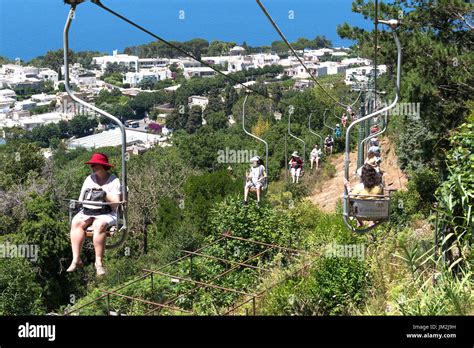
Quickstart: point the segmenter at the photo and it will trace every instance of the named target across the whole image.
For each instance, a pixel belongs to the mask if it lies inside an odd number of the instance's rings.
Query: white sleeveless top
[[[264,176],[264,172],[265,168],[263,165],[261,165],[257,167],[251,167],[250,174],[251,179],[252,177],[252,181],[256,182],[257,181]]]

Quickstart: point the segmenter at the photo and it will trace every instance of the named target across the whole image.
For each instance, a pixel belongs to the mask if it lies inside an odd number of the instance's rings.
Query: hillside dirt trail
[[[318,205],[321,210],[325,212],[334,212],[338,200],[342,200],[344,183],[344,154],[338,154],[331,157],[331,162],[336,168],[336,175],[322,184],[315,188],[308,198],[313,204]],[[399,168],[397,164],[397,158],[394,146],[387,138],[381,139],[382,159],[381,168],[384,173],[384,178],[386,185],[386,189],[401,190],[406,190],[407,177]],[[355,151],[350,154],[350,163],[351,183],[357,183],[358,179],[354,177],[353,173],[356,169],[357,155]]]

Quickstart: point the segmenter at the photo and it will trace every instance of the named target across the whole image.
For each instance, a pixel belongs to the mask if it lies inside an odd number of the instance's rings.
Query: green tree
[[[81,137],[92,134],[95,127],[99,124],[95,118],[91,119],[87,116],[83,115],[78,115],[73,118],[69,123],[69,133],[74,136]]]
[[[228,119],[223,111],[219,111],[221,112],[214,112],[207,115],[206,119],[207,125],[216,131],[218,130],[227,128],[228,123]]]
[[[37,282],[35,272],[33,266],[26,259],[20,258],[3,259],[0,263],[0,315],[4,316],[21,315],[40,315],[45,313],[42,305],[42,292],[41,285]]]
[[[26,203],[26,215],[19,228],[16,238],[19,243],[24,244],[29,244],[37,246],[38,254],[34,265],[39,268],[38,279],[42,287],[42,295],[46,308],[56,308],[65,301],[69,301],[69,296],[74,290],[74,285],[59,275],[64,270],[61,264],[61,259],[70,255],[70,249],[68,237],[68,225],[63,216],[59,205],[48,192],[42,195],[32,194]]]
[[[194,106],[190,109],[189,114],[185,128],[188,133],[191,134],[195,133],[202,125],[202,111],[201,107],[197,106]]]
[[[3,158],[2,162],[4,163],[0,170],[0,182],[7,183],[7,182],[20,184],[25,182],[30,174],[34,174],[39,175],[41,172],[45,162],[44,158],[40,152],[40,149],[35,145],[31,143],[21,143],[17,146],[6,143],[8,144],[0,150],[0,154]]]

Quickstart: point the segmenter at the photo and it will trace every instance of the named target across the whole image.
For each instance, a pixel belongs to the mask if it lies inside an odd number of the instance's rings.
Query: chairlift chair
[[[302,143],[303,147],[303,157],[302,155],[303,161],[303,165],[301,168],[300,175],[299,173],[299,178],[302,178],[304,175],[304,162],[306,159],[306,155],[305,157],[306,151],[306,144],[304,140],[298,137],[291,132],[291,120],[292,110],[290,110],[288,120],[288,134],[293,138],[297,140]]]
[[[390,193],[376,196],[366,195],[355,195],[351,194],[345,185],[344,190],[344,209],[343,216],[346,226],[354,232],[359,233],[368,232],[390,218]],[[391,104],[383,108],[361,118],[351,123],[348,127],[346,133],[344,165],[344,175],[346,180],[349,181],[350,150],[351,134],[352,129],[357,125],[388,111],[396,106],[400,96],[401,60],[401,45],[396,30],[399,25],[399,21],[395,20],[378,20],[379,23],[388,25],[391,29],[392,33],[397,49],[397,67],[396,90],[395,98]],[[353,226],[350,221],[352,218],[361,221],[374,221],[372,225],[360,228]],[[377,134],[382,132],[380,131],[364,139],[366,141]]]
[[[125,128],[121,121],[116,117],[97,107],[77,97],[71,89],[69,75],[69,58],[67,53],[69,52],[69,30],[72,23],[77,5],[83,2],[83,0],[65,0],[65,2],[71,6],[64,29],[63,35],[64,57],[64,79],[66,91],[70,98],[81,105],[109,119],[116,124],[117,124],[121,131],[121,194],[121,202],[115,203],[86,202],[75,200],[70,200],[69,207],[70,224],[74,213],[83,204],[99,206],[104,205],[110,205],[117,204],[117,224],[107,227],[106,249],[112,249],[121,246],[125,241],[128,235],[127,218],[127,205],[128,201],[127,182],[126,155],[126,133]],[[85,233],[87,237],[91,238],[93,234],[92,227],[89,227]]]
[[[262,191],[265,191],[268,187],[268,159],[269,155],[268,144],[266,141],[250,132],[245,128],[245,124],[246,106],[249,94],[250,93],[246,92],[242,108],[242,127],[244,132],[248,135],[257,140],[261,142],[265,145],[265,169],[267,176],[267,177],[262,179]],[[257,191],[255,187],[251,187],[249,191],[251,192],[255,192]]]
[[[323,152],[324,146],[323,137],[319,134],[314,131],[311,127],[311,120],[313,113],[312,111],[309,115],[308,122],[308,128],[309,132],[319,138],[320,142],[320,147],[321,154],[324,154],[324,150]],[[322,155],[321,156],[322,158]]]

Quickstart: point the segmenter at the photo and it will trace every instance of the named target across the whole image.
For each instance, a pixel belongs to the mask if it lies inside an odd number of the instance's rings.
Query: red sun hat
[[[91,158],[88,162],[85,162],[86,165],[91,165],[95,164],[104,166],[105,167],[109,168],[113,167],[113,165],[109,163],[107,155],[106,155],[102,153],[94,153]]]

